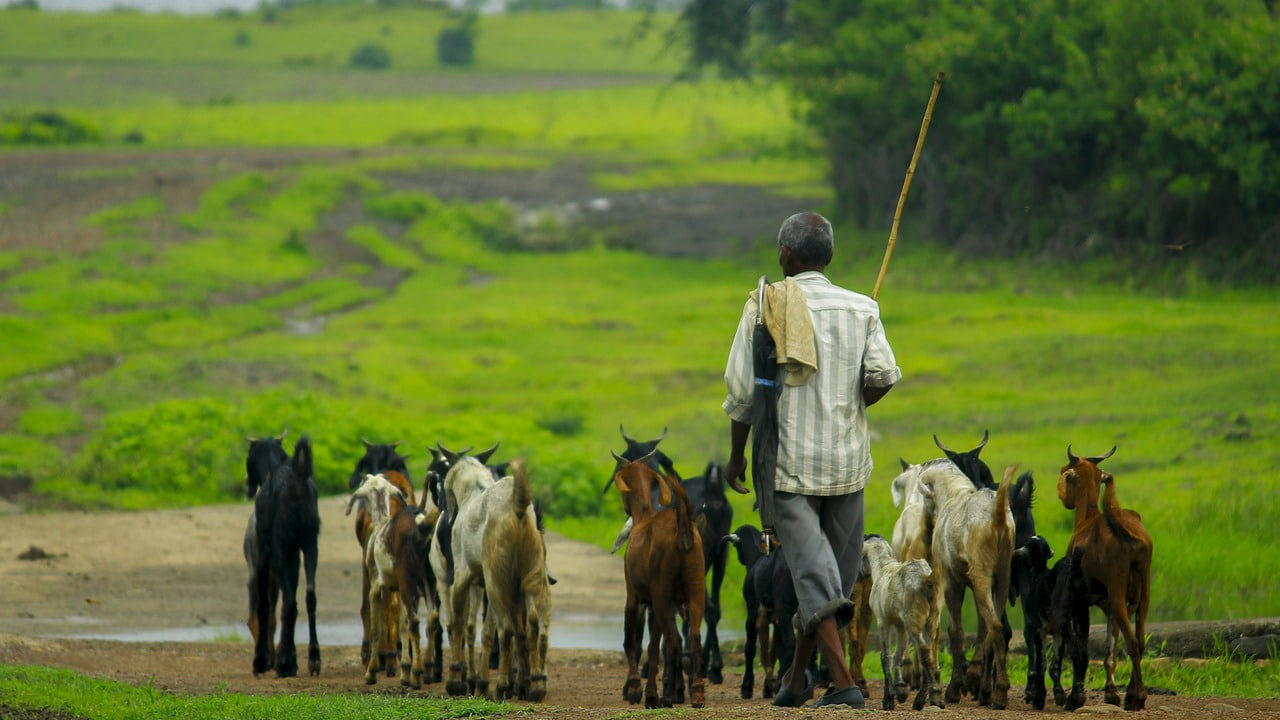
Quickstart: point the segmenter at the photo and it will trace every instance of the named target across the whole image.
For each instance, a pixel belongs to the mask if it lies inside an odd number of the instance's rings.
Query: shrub
[[[0,117],[0,145],[6,144],[57,145],[87,143],[101,140],[101,132],[88,122],[51,111],[39,111],[25,114],[8,114]]]
[[[40,436],[56,436],[79,432],[82,428],[82,422],[78,413],[74,409],[53,405],[40,405],[25,411],[18,420],[18,429],[26,434]]]
[[[352,53],[347,63],[352,67],[378,70],[388,68],[391,64],[391,57],[389,52],[383,45],[372,42],[367,42],[357,47]]]
[[[441,65],[458,66],[468,66],[474,63],[474,46],[476,33],[477,17],[473,12],[463,16],[456,26],[443,28],[439,33],[436,40],[437,52],[437,58]]]
[[[235,34],[233,40],[234,45],[238,47],[246,47],[252,44],[251,34],[244,30],[238,30]]]

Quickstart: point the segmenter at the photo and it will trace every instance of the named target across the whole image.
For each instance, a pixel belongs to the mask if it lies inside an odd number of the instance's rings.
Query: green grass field
[[[734,183],[789,196],[821,184],[821,169],[780,90],[717,84],[668,87],[658,82],[521,93],[518,69],[565,74],[666,73],[671,65],[613,53],[633,18],[605,13],[484,18],[478,77],[510,79],[505,92],[380,92],[344,99],[282,96],[264,85],[252,101],[186,103],[178,90],[127,94],[116,104],[75,88],[48,105],[0,100],[0,110],[55,108],[96,124],[115,151],[126,133],[140,132],[139,163],[156,147],[392,146],[394,156],[311,162],[236,174],[203,189],[194,210],[170,207],[151,190],[81,215],[82,226],[100,239],[81,252],[66,252],[57,236],[0,251],[0,408],[0,475],[31,477],[44,503],[141,508],[234,500],[240,490],[245,434],[309,433],[315,443],[318,480],[327,493],[341,492],[365,438],[403,441],[418,474],[427,447],[502,444],[501,457],[526,454],[553,527],[608,547],[622,516],[616,494],[601,496],[622,422],[635,437],[672,429],[663,446],[689,476],[728,452],[721,371],[744,298],[760,273],[779,275],[769,243],[774,227],[759,227],[758,252],[710,259],[680,259],[609,248],[609,228],[562,224],[551,216],[532,226],[504,202],[450,202],[399,187],[414,171],[461,168],[498,175],[570,163],[590,167],[591,192],[605,195]],[[1037,528],[1057,549],[1065,546],[1072,520],[1053,487],[1068,443],[1084,454],[1121,446],[1109,462],[1123,505],[1139,510],[1155,538],[1152,620],[1272,615],[1280,602],[1271,550],[1280,540],[1272,509],[1279,486],[1276,291],[1221,288],[1199,283],[1193,265],[1128,274],[1100,259],[1072,268],[1026,260],[972,261],[935,249],[906,228],[881,300],[885,326],[904,373],[903,383],[870,413],[877,467],[868,491],[867,530],[888,533],[896,516],[887,490],[901,457],[916,463],[937,456],[932,432],[954,448],[971,448],[988,428],[993,437],[984,455],[996,473],[1012,462],[1037,473]],[[315,69],[285,65],[284,57],[344,47],[389,24],[397,73],[442,78],[420,38],[397,45],[417,21],[429,38],[439,17],[327,9],[252,28],[254,43],[243,50],[230,41],[241,20],[119,14],[91,17],[5,11],[0,67],[29,68],[3,75],[1,97],[35,98],[54,64],[103,60],[144,73],[284,73],[306,83]],[[882,238],[840,226],[832,279],[868,291],[882,251]],[[552,32],[600,43],[532,54],[528,40]],[[84,177],[129,179],[129,170],[83,168]],[[0,224],[15,218],[23,207],[0,196]],[[733,563],[725,594],[736,597],[742,571]],[[751,519],[749,498],[735,499],[738,523]]]
[[[475,698],[460,699],[416,698],[371,694],[348,694],[252,696],[223,692],[200,696],[178,695],[150,686],[137,686],[88,676],[71,671],[29,666],[0,665],[0,702],[6,711],[29,709],[38,713],[34,717],[50,716],[55,711],[93,720],[136,720],[187,717],[267,720],[285,717],[320,717],[338,720],[391,720],[401,718],[419,720],[442,720],[471,717],[496,717],[516,712],[512,705]]]

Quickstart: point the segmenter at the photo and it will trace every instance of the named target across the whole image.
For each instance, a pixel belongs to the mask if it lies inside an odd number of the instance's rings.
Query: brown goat
[[[680,638],[675,619],[679,610],[686,609],[690,627],[700,627],[705,607],[705,567],[701,536],[691,522],[692,514],[687,497],[677,483],[672,484],[648,466],[649,456],[629,461],[613,454],[621,467],[612,478],[622,495],[627,511],[634,523],[624,562],[627,595],[624,613],[624,647],[629,667],[623,696],[633,704],[640,702],[639,646],[642,635],[642,605],[648,605],[652,614],[654,631],[651,635],[648,653],[648,679],[644,694],[646,707],[671,706],[675,699],[676,685],[684,681],[679,675]],[[690,634],[688,675],[691,706],[696,708],[704,705],[705,682],[702,671],[700,639],[697,632]],[[656,693],[657,659],[661,641],[665,662],[662,698]],[[651,504],[650,493],[656,484],[662,509],[655,511]]]
[[[1061,468],[1057,493],[1064,506],[1075,511],[1075,524],[1067,552],[1082,550],[1082,570],[1094,587],[1095,598],[1106,613],[1109,625],[1107,658],[1104,664],[1107,676],[1104,694],[1106,702],[1120,706],[1120,697],[1113,678],[1116,664],[1115,649],[1118,635],[1123,633],[1132,671],[1122,707],[1131,711],[1143,709],[1147,695],[1141,673],[1141,659],[1145,637],[1145,624],[1150,594],[1150,573],[1153,545],[1152,540],[1136,512],[1120,508],[1116,499],[1113,477],[1097,468],[1098,464],[1112,455],[1116,448],[1102,456],[1076,457],[1068,446],[1068,463]],[[1099,492],[1103,485],[1106,491],[1099,511]]]
[[[394,676],[396,665],[395,649],[398,643],[397,632],[397,620],[399,616],[398,598],[393,597],[390,605],[386,608],[387,616],[382,619],[381,625],[385,633],[384,637],[378,638],[376,642],[384,648],[383,667],[388,678]],[[366,567],[362,561],[362,599],[360,612],[362,624],[361,664],[368,665],[369,661],[371,641],[370,633],[371,623],[369,600],[370,580]],[[355,523],[355,533],[361,549],[361,558],[365,556],[369,537],[374,527],[374,523],[367,508],[362,505],[358,511]],[[411,483],[405,475],[395,470],[387,470],[379,473],[402,493],[404,502],[410,505],[416,505],[414,489]]]

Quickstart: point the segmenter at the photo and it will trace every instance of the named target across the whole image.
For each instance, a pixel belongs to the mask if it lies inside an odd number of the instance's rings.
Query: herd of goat
[[[1054,640],[1048,669],[1056,703],[1070,710],[1083,706],[1090,607],[1101,606],[1108,620],[1105,701],[1129,710],[1143,709],[1147,693],[1140,674],[1153,544],[1137,513],[1118,506],[1114,478],[1097,467],[1114,453],[1079,457],[1069,449],[1057,483],[1058,498],[1076,518],[1064,556],[1051,566],[1052,548],[1034,531],[1032,473],[1014,479],[1011,466],[998,484],[979,455],[988,437],[969,452],[954,452],[933,437],[946,456],[915,465],[905,462],[891,485],[893,504],[902,510],[890,536],[865,535],[863,569],[851,593],[856,615],[842,633],[851,675],[867,695],[862,666],[873,616],[878,627],[884,680],[883,708],[892,709],[916,687],[913,709],[957,703],[965,693],[995,710],[1008,707],[1007,651],[1012,634],[1004,604],[1022,604],[1030,663],[1024,701],[1039,710],[1046,704],[1046,640]],[[350,503],[362,560],[362,662],[370,685],[382,672],[414,687],[444,679],[443,636],[447,627],[451,654],[446,689],[450,695],[480,694],[540,701],[547,695],[546,660],[552,578],[547,568],[541,517],[523,460],[489,466],[497,445],[475,455],[436,446],[419,495],[396,445],[364,442],[365,452],[350,477]],[[705,682],[724,682],[717,627],[721,612],[720,590],[731,546],[747,570],[743,590],[747,613],[742,698],[754,694],[756,651],[764,671],[763,697],[772,697],[792,660],[797,599],[786,560],[773,538],[747,523],[734,529],[721,468],[713,461],[699,477],[682,478],[658,445],[666,435],[641,443],[620,430],[626,446],[605,489],[618,488],[627,518],[613,550],[626,545],[623,644],[628,664],[622,697],[649,707],[704,703]],[[321,671],[315,624],[315,576],[319,519],[309,440],[300,438],[290,458],[279,438],[250,439],[245,492],[255,502],[245,536],[254,674],[296,675],[298,668],[293,633],[300,560],[305,566],[309,673]],[[968,659],[960,612],[967,589],[978,613],[977,645]],[[953,674],[944,691],[938,661],[942,608],[946,607]],[[1123,702],[1114,681],[1117,644],[1122,636],[1133,667]],[[1073,683],[1068,694],[1060,682],[1064,657],[1072,663]],[[419,606],[426,608],[426,642],[420,641]],[[641,645],[648,626],[647,662],[641,668]],[[273,647],[277,604],[281,638]],[[480,625],[479,663],[474,639]],[[499,671],[491,690],[490,669]]]

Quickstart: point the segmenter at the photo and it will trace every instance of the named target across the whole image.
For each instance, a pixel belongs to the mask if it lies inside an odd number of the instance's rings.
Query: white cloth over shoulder
[[[872,470],[863,387],[887,387],[901,380],[901,373],[883,330],[876,301],[833,284],[821,272],[811,271],[798,274],[793,279],[802,288],[812,318],[819,370],[804,386],[783,386],[779,400],[779,443],[775,490],[807,495],[840,495],[864,489]],[[752,339],[756,310],[756,302],[748,298],[730,351],[725,376],[728,393],[722,408],[737,422],[750,422],[754,385],[752,362]]]

